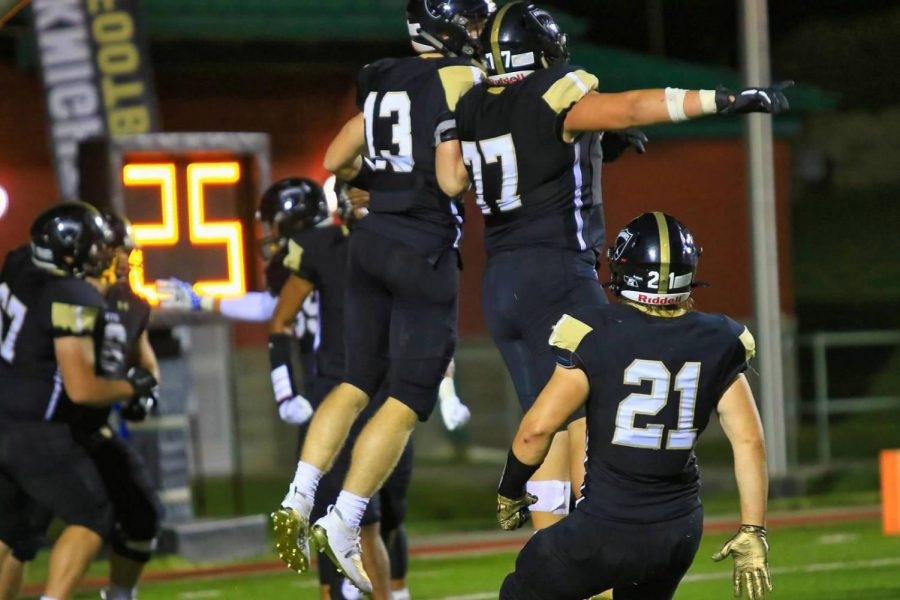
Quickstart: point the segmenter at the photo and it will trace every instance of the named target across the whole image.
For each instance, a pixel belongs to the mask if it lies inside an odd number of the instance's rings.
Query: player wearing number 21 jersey
[[[557,323],[548,342],[558,361],[553,376],[523,420],[509,453],[498,494],[498,517],[503,528],[513,529],[525,522],[534,497],[525,492],[524,484],[545,457],[551,436],[571,413],[582,406],[586,407],[588,439],[584,493],[574,512],[561,522],[536,533],[518,556],[515,572],[506,577],[499,598],[506,600],[579,600],[612,588],[615,600],[670,600],[697,552],[702,534],[699,470],[694,447],[715,410],[733,450],[743,526],[714,558],[734,555],[736,596],[745,585],[751,598],[762,598],[769,585],[765,528],[767,480],[763,434],[755,403],[743,374],[756,348],[748,328],[723,315],[692,311],[690,298],[699,252],[690,232],[673,217],[656,212],[642,215],[627,225],[609,251],[613,290],[620,303],[569,308]]]

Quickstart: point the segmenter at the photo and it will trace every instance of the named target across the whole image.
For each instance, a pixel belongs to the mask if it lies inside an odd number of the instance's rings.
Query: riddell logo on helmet
[[[647,304],[660,305],[676,304],[680,301],[678,297],[670,297],[670,298],[655,296],[648,296],[643,294],[639,294],[637,298],[638,302]]]

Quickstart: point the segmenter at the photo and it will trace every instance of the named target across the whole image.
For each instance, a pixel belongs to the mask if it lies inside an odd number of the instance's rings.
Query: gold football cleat
[[[310,566],[309,541],[308,537],[309,525],[309,520],[302,517],[295,509],[282,507],[271,514],[273,529],[275,536],[275,549],[279,557],[290,569],[300,573],[307,571]]]

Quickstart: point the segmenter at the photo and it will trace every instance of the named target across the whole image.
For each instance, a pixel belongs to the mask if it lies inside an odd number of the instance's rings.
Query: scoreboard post
[[[163,133],[87,140],[79,145],[80,198],[100,208],[124,215],[132,221],[135,240],[141,249],[132,254],[130,286],[153,305],[160,303],[155,280],[170,277],[192,282],[197,293],[220,297],[238,297],[261,282],[254,217],[260,195],[270,182],[269,135],[258,133],[199,133]],[[151,339],[159,355],[162,374],[159,416],[132,428],[132,440],[142,453],[154,476],[170,523],[186,522],[193,518],[189,476],[223,475],[240,476],[240,460],[237,441],[230,329],[225,319],[205,313],[166,313],[154,311],[151,321]]]

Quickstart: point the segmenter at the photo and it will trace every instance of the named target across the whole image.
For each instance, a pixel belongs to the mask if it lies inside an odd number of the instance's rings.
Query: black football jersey
[[[6,258],[0,277],[0,391],[0,420],[19,420],[38,421],[52,418],[57,406],[65,400],[65,393],[55,356],[54,342],[56,338],[72,336],[93,336],[105,302],[98,290],[82,279],[57,275],[35,265],[31,259],[31,247],[23,246],[11,252]]]
[[[602,158],[601,135],[596,133],[581,134],[571,144],[562,139],[563,124],[569,109],[597,86],[597,78],[576,66],[558,65],[536,71],[518,82],[506,85],[480,84],[461,99],[456,110],[457,131],[469,177],[475,187],[476,201],[485,219],[487,254],[523,247],[546,246],[583,251],[589,249],[601,250],[604,244],[604,227],[600,178]]]
[[[693,511],[699,504],[699,472],[694,447],[724,392],[747,367],[756,347],[748,328],[723,315],[691,311],[678,317],[654,317],[628,305],[614,304],[575,310],[563,316],[554,328],[549,342],[563,367],[582,369],[590,379],[590,396],[586,405],[588,442],[584,496],[578,507],[607,520],[648,523],[673,519]]]
[[[370,214],[358,226],[408,245],[429,256],[458,245],[461,235],[462,203],[442,193],[436,182],[434,154],[441,135],[455,128],[453,113],[460,97],[482,78],[483,70],[471,60],[444,57],[439,54],[424,54],[417,57],[380,60],[364,67],[359,74],[357,104],[364,114],[368,161],[374,171],[370,185]]]
[[[139,350],[138,341],[149,324],[150,306],[145,300],[136,295],[126,283],[120,283],[111,287],[105,298],[105,306],[101,313],[99,324],[95,331],[94,338],[96,373],[103,377],[111,379],[124,379],[129,368],[139,364]],[[92,433],[107,423],[112,407],[77,406],[69,402],[62,402],[53,419],[69,422],[76,430],[87,433]]]
[[[339,226],[330,225],[307,229],[293,236],[289,241],[287,254],[284,259],[284,266],[293,274],[312,283],[318,293],[318,327],[315,332],[314,345],[316,356],[316,372],[320,375],[340,377],[343,373],[344,365],[343,305],[346,286],[348,246],[347,230]]]

